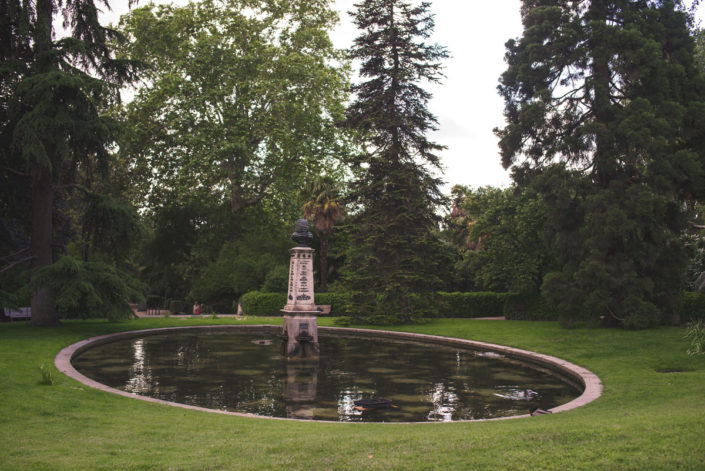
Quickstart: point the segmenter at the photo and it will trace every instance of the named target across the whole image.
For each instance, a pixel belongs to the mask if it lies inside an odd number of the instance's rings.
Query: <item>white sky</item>
[[[456,183],[476,187],[488,185],[497,186],[507,186],[510,182],[509,173],[502,168],[498,151],[497,140],[491,129],[503,124],[503,101],[496,91],[499,77],[506,67],[504,61],[505,43],[508,39],[520,36],[522,32],[519,10],[520,0],[471,1],[445,0],[434,0],[430,11],[435,14],[435,31],[431,41],[446,47],[451,57],[443,62],[446,77],[441,84],[425,87],[434,94],[428,108],[439,120],[439,130],[432,136],[435,141],[448,147],[441,155],[445,171],[443,178],[447,183],[445,193]],[[346,12],[353,10],[357,0],[336,0],[335,4],[340,13],[341,23],[332,35],[336,47],[348,48],[359,33]]]
[[[448,148],[441,154],[444,167],[445,193],[455,183],[475,187],[488,185],[507,186],[511,181],[509,173],[502,168],[496,138],[491,129],[503,125],[503,102],[496,89],[499,77],[506,67],[504,61],[505,43],[508,39],[521,36],[522,30],[519,12],[520,0],[469,1],[449,0],[434,0],[430,9],[435,15],[435,32],[431,41],[447,47],[451,57],[444,62],[446,77],[441,84],[427,87],[434,94],[428,109],[438,117],[439,130],[431,137]],[[348,14],[358,0],[335,0],[334,4],[340,15],[340,23],[331,34],[336,48],[348,48],[358,33]],[[112,0],[113,13],[104,16],[105,21],[116,23],[120,14],[127,12],[127,0]],[[139,6],[147,5],[148,1],[139,1]],[[173,3],[184,4],[187,0],[178,0]],[[704,18],[702,7],[698,16]],[[167,0],[159,0],[155,3],[167,3]]]

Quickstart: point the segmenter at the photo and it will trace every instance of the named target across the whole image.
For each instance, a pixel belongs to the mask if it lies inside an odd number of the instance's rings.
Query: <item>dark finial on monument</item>
[[[292,235],[292,239],[302,247],[308,247],[313,239],[313,235],[309,230],[309,225],[307,219],[299,219],[296,223],[296,230]]]

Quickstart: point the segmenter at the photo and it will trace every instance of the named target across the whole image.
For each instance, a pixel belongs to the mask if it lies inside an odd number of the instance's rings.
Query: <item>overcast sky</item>
[[[520,36],[522,31],[519,13],[520,0],[476,1],[438,0],[432,2],[431,10],[435,15],[435,31],[432,41],[447,47],[451,57],[443,61],[446,77],[441,84],[426,87],[434,94],[428,109],[438,117],[439,129],[433,136],[434,140],[448,147],[441,155],[445,170],[446,192],[454,183],[476,187],[486,185],[505,186],[510,182],[509,174],[501,167],[496,138],[492,132],[493,128],[503,124],[503,101],[496,91],[499,77],[504,69],[504,44],[510,38]],[[348,48],[359,33],[351,21],[347,11],[353,10],[356,0],[337,0],[335,4],[340,13],[341,22],[332,35],[335,45],[341,48]]]
[[[476,187],[487,185],[506,186],[510,183],[509,173],[502,168],[498,152],[497,139],[491,129],[503,125],[503,102],[496,89],[500,75],[505,70],[504,45],[508,39],[521,36],[522,31],[519,10],[520,0],[469,1],[447,0],[434,0],[431,9],[435,16],[435,31],[432,41],[446,47],[452,57],[444,61],[446,77],[441,84],[427,87],[434,94],[428,108],[439,120],[439,130],[432,138],[448,148],[441,154],[444,167],[445,192],[455,183]],[[341,21],[331,35],[335,45],[340,48],[348,48],[358,33],[348,14],[358,0],[335,0],[334,5],[339,12]],[[105,17],[107,21],[117,22],[117,16],[127,11],[127,0],[113,0],[113,13]],[[140,1],[139,6],[146,5],[147,1]],[[185,0],[174,2],[184,4]]]

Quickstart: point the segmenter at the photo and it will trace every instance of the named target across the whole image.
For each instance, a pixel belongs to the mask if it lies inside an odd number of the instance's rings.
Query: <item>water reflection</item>
[[[151,371],[146,362],[146,355],[144,347],[145,339],[135,339],[132,344],[132,353],[133,361],[129,371],[130,377],[126,383],[125,390],[129,392],[142,393],[149,391],[153,382]]]
[[[429,400],[433,405],[433,409],[429,413],[426,420],[433,421],[452,421],[454,412],[456,411],[459,399],[457,395],[453,392],[453,388],[443,383],[436,383],[429,395]]]
[[[317,386],[319,371],[319,363],[318,359],[299,360],[290,358],[284,360],[286,364],[286,378],[283,384],[284,394],[283,396],[286,403],[286,415],[289,418],[308,419],[314,419],[314,411],[316,404],[317,390]]]
[[[134,393],[204,407],[280,417],[344,421],[446,421],[497,417],[527,413],[531,406],[546,409],[570,401],[580,392],[551,374],[501,356],[444,346],[386,340],[382,342],[362,339],[326,336],[320,339],[321,353],[317,360],[289,360],[279,355],[277,338],[261,334],[199,332],[180,334],[174,333],[113,342],[86,350],[73,361],[75,367],[84,374],[102,383]],[[392,400],[394,407],[372,410],[355,409],[355,399],[382,397]]]

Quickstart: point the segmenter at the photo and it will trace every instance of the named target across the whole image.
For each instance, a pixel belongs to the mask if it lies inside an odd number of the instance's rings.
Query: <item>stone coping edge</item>
[[[297,419],[267,416],[207,408],[163,400],[131,393],[107,386],[83,375],[72,366],[71,360],[74,356],[93,346],[124,338],[134,337],[140,335],[155,335],[163,333],[193,330],[218,331],[230,330],[247,331],[280,331],[282,326],[262,325],[220,325],[216,326],[193,326],[173,327],[128,331],[88,338],[68,346],[61,350],[55,358],[54,364],[60,372],[92,388],[130,398],[149,402],[205,412],[252,418],[320,423],[351,424],[429,424],[492,421],[531,417],[527,414],[487,419],[461,420],[446,422],[347,422]],[[567,411],[588,404],[601,396],[603,387],[599,377],[589,370],[556,357],[537,353],[526,350],[478,341],[424,334],[368,329],[325,327],[319,327],[319,331],[341,334],[350,334],[373,338],[383,337],[459,346],[476,350],[488,351],[547,367],[576,380],[583,388],[582,395],[569,402],[549,410],[554,413]]]

